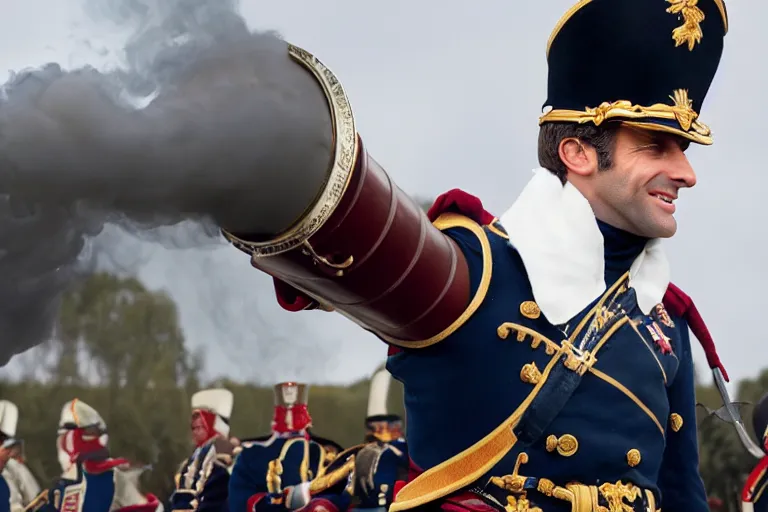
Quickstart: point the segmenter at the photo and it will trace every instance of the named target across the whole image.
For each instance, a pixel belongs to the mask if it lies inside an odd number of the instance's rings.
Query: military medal
[[[645,324],[656,346],[658,347],[662,354],[668,354],[672,353],[672,348],[668,338],[667,338],[659,325],[654,321]]]

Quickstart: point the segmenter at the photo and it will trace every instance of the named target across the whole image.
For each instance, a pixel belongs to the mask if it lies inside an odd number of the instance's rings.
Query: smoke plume
[[[302,187],[297,188],[297,171],[326,168],[330,152],[330,122],[322,93],[308,73],[289,60],[285,42],[275,33],[250,33],[233,0],[88,0],[87,13],[108,22],[136,28],[125,46],[125,66],[106,74],[91,68],[67,70],[54,63],[16,73],[3,87],[0,104],[0,363],[50,337],[63,291],[91,268],[96,249],[92,241],[107,224],[116,224],[140,236],[183,248],[222,242],[218,226],[241,232],[272,233],[287,226],[315,195],[323,177],[302,176]]]

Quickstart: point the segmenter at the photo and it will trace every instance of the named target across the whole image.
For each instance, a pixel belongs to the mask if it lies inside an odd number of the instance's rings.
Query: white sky
[[[521,2],[497,0],[449,3],[437,0],[366,2],[347,0],[242,1],[242,13],[254,29],[276,29],[290,41],[313,52],[336,72],[348,90],[366,146],[405,191],[430,197],[457,186],[481,197],[490,211],[500,214],[509,206],[529,178],[536,161],[537,118],[546,92],[545,43],[555,22],[573,1]],[[768,285],[765,194],[768,187],[763,116],[767,116],[764,21],[768,16],[768,3],[758,0],[729,0],[728,4],[731,26],[721,67],[701,116],[714,129],[715,145],[708,148],[693,147],[689,154],[700,179],[696,188],[683,194],[678,203],[679,234],[667,244],[674,281],[694,298],[714,337],[725,365],[734,379],[754,376],[768,365],[768,351],[762,323],[768,304],[761,287]],[[167,289],[179,303],[182,324],[190,345],[207,349],[207,374],[267,382],[282,379],[342,383],[367,376],[385,360],[386,346],[339,315],[318,312],[294,314],[281,311],[272,297],[271,281],[251,268],[246,257],[229,247],[198,251],[172,251],[126,240],[126,250],[137,251],[147,260],[137,272],[150,287]],[[114,61],[120,35],[90,24],[75,0],[23,0],[0,18],[0,66],[11,70],[55,60],[66,67],[85,64],[104,65]],[[702,350],[694,348],[696,361],[705,368]]]

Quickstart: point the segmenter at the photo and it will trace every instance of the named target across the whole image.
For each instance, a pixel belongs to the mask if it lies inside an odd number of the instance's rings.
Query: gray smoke
[[[0,363],[50,337],[62,294],[77,278],[90,272],[96,252],[105,249],[91,242],[110,222],[141,236],[181,248],[222,242],[218,225],[237,232],[272,233],[289,225],[317,192],[323,176],[303,177],[297,189],[297,173],[303,169],[325,169],[330,153],[330,122],[322,93],[310,75],[288,59],[286,45],[275,33],[250,33],[233,0],[89,0],[85,7],[92,16],[135,29],[125,48],[127,67],[107,74],[91,69],[65,70],[55,63],[17,73],[4,85],[0,102]]]

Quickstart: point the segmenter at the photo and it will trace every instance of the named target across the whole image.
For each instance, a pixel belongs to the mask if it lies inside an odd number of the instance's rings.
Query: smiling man
[[[340,311],[391,345],[387,369],[404,384],[411,474],[406,486],[399,486],[391,512],[420,508],[460,511],[709,511],[699,471],[690,327],[704,346],[710,366],[723,371],[708,333],[689,298],[670,282],[670,269],[660,241],[675,235],[677,196],[696,185],[696,175],[685,153],[689,144],[711,145],[711,132],[698,116],[719,64],[728,22],[723,0],[581,0],[559,20],[546,46],[549,69],[546,109],[539,121],[539,168],[509,209],[499,218],[487,212],[477,198],[456,189],[440,197],[425,216],[367,153],[356,131],[345,92],[327,68],[303,50],[289,46],[289,56],[323,87],[330,113],[324,136],[333,142],[331,167],[307,166],[294,195],[316,198],[296,212],[295,223],[272,232],[223,232],[234,245],[252,256],[252,265],[274,276],[279,302],[288,310],[320,309]]]

